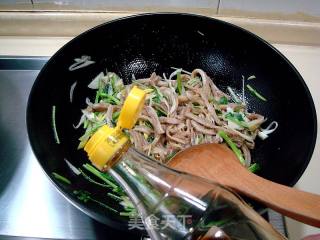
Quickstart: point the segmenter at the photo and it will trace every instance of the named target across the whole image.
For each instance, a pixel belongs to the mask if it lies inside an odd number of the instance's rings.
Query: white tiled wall
[[[19,10],[19,9],[23,10],[28,9],[32,9],[32,7],[31,0],[0,0],[0,10],[5,10],[3,11],[10,10]]]
[[[320,0],[32,0],[0,0],[0,10],[29,8],[35,10],[76,10],[99,11],[145,11],[147,12],[164,11],[192,12],[213,15],[217,14],[225,16],[251,17],[258,18],[280,19],[305,21],[320,22]]]
[[[29,3],[31,4],[31,1],[29,0],[1,0],[0,3],[3,4],[17,4],[26,3],[30,4]]]
[[[89,9],[111,9],[116,8],[125,10],[129,8],[139,9],[143,10],[145,8],[149,9],[155,7],[160,8],[168,8],[168,7],[189,9],[187,8],[195,9],[199,9],[199,8],[208,10],[209,9],[214,10],[215,13],[217,10],[219,0],[196,0],[198,1],[190,0],[129,0],[74,0],[34,0],[34,7],[37,8],[45,7],[64,8]]]
[[[320,0],[269,0],[265,1],[253,0],[220,0],[219,13],[222,14],[238,14],[242,12],[244,14],[250,14],[250,12],[254,13],[267,14],[272,14],[299,15],[303,14],[318,17],[320,17]]]

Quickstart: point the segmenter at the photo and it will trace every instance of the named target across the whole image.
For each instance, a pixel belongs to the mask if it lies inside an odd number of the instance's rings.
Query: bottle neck
[[[121,161],[122,158],[124,154],[126,154],[131,145],[130,141],[127,141],[123,146],[112,158],[113,159],[108,160],[108,161],[102,169],[102,172],[106,172],[111,168],[112,168],[116,165],[117,165],[119,161]]]
[[[108,171],[123,188],[127,192],[134,204],[138,207],[142,202],[148,206],[154,206],[160,201],[165,192],[170,191],[172,186],[162,179],[164,172],[171,170],[139,152],[128,144],[124,150],[114,159]],[[169,174],[172,179],[177,179],[174,181],[178,181],[179,175],[175,175]],[[143,215],[143,211],[139,213]]]
[[[165,189],[154,182],[161,181],[161,178],[157,178],[157,173],[167,171],[166,167],[159,164],[153,160],[140,153],[136,150],[129,146],[126,151],[122,151],[122,153],[114,163],[108,170],[109,174],[119,183],[128,195],[137,209],[147,231],[151,238],[155,240],[159,240],[163,239],[160,234],[160,232],[153,228],[149,228],[146,222],[146,220],[154,211],[160,203],[171,187]]]

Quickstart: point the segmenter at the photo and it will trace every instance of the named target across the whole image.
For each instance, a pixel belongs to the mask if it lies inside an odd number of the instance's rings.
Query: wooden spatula
[[[217,182],[253,199],[260,202],[284,215],[292,218],[296,220],[313,226],[320,227],[320,195],[304,192],[293,188],[278,184],[260,177],[250,172],[244,167],[240,163],[232,151],[224,145],[214,144],[203,144],[191,147],[179,153],[169,162],[169,166],[175,169],[205,178]]]

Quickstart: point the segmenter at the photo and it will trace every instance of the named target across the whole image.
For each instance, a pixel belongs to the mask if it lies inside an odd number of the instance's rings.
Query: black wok
[[[299,73],[285,57],[269,44],[252,33],[230,24],[206,17],[184,14],[164,13],[166,14],[148,14],[125,18],[103,24],[84,33],[69,42],[54,55],[43,68],[34,84],[29,99],[27,113],[28,132],[32,147],[42,167],[60,192],[77,207],[92,217],[113,227],[126,229],[127,218],[119,216],[92,202],[83,203],[72,193],[74,189],[84,189],[90,191],[99,201],[105,201],[105,189],[90,184],[82,178],[75,175],[68,167],[63,158],[67,159],[74,165],[78,167],[89,161],[83,150],[77,150],[78,138],[84,133],[82,128],[75,130],[73,124],[77,123],[81,115],[81,109],[86,107],[85,98],[89,96],[92,100],[96,92],[87,88],[90,81],[100,72],[106,69],[118,73],[126,83],[130,82],[133,73],[136,77],[147,77],[153,72],[170,74],[170,67],[181,67],[189,71],[195,68],[203,68],[223,91],[228,85],[240,92],[242,88],[242,76],[256,75],[253,85],[266,96],[268,102],[263,102],[249,94],[246,94],[250,110],[263,114],[271,121],[276,119],[280,127],[265,141],[257,141],[253,155],[253,159],[261,164],[262,168],[258,175],[273,181],[290,186],[295,184],[305,170],[312,155],[316,138],[316,117],[314,105],[309,90]],[[96,63],[85,68],[70,72],[68,68],[76,57],[88,54]],[[52,106],[56,106],[56,125],[61,144],[55,142],[52,126]],[[52,171],[59,173],[72,181],[72,187],[60,184],[52,175]],[[69,101],[70,86],[76,81],[77,85],[75,89],[73,103]]]

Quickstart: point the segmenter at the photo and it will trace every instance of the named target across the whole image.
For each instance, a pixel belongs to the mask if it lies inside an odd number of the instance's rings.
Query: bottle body
[[[129,147],[119,155],[119,159],[108,171],[115,179],[126,191],[138,210],[147,231],[152,239],[255,239],[285,239],[278,233],[263,219],[240,199],[239,197],[220,185],[207,181],[204,179],[179,172],[168,168],[156,162],[142,154],[133,148]]]

